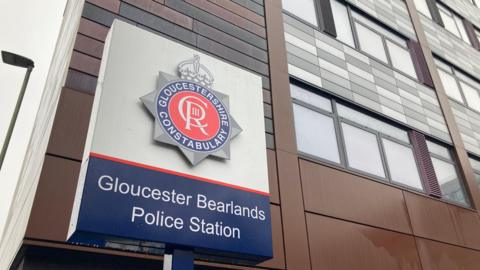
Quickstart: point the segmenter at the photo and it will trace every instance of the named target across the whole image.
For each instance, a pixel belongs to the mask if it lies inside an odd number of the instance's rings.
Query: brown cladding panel
[[[312,264],[312,269],[345,270],[422,270],[415,245],[415,241],[412,236],[380,229],[339,220],[313,214],[306,214]]]
[[[96,89],[97,83],[97,77],[95,77],[91,75],[71,69],[69,69],[67,75],[67,77],[65,83],[65,87],[66,87],[80,91],[90,94],[94,94]]]
[[[231,11],[236,14],[253,22],[262,26],[265,26],[265,22],[264,17],[263,17],[248,9],[230,0],[209,0],[210,2],[215,3],[215,4]]]
[[[195,19],[211,26],[228,34],[236,37],[250,44],[258,47],[262,49],[266,49],[267,43],[265,39],[241,27],[227,21],[223,19],[212,14],[210,10],[206,11],[184,1],[172,0],[166,0],[165,5]]]
[[[461,244],[455,230],[455,226],[451,216],[448,204],[431,198],[406,191],[404,191],[405,199],[411,222],[414,235],[458,245]]]
[[[296,154],[297,152],[293,122],[293,111],[290,93],[289,81],[283,24],[282,10],[281,1],[275,0],[265,0],[268,41],[268,50],[270,63],[271,83],[271,92],[273,108],[273,113],[274,119],[282,119],[275,122],[275,143],[276,149],[285,151]]]
[[[437,242],[420,238],[416,238],[420,258],[423,266],[423,270],[478,270],[480,267],[480,252],[460,247]]]
[[[459,238],[461,242],[461,245],[475,249],[480,250],[480,218],[476,211],[466,209],[452,205],[449,205],[449,209]]]
[[[269,183],[270,197],[270,202],[277,204],[281,204],[280,203],[278,181],[276,155],[275,151],[267,149],[268,172]]]
[[[252,22],[245,19],[236,14],[231,12],[224,8],[206,0],[186,0],[186,2],[196,7],[206,11],[220,18],[246,30],[259,36],[265,38],[266,36],[265,28]]]
[[[73,161],[48,155],[46,155],[43,167],[35,197],[26,233],[26,238],[36,238],[53,241],[65,241],[67,236],[68,229],[76,188],[80,167],[80,162]]]
[[[78,33],[75,41],[74,50],[81,52],[100,59],[102,57],[103,51],[104,43],[87,36]]]
[[[310,268],[310,260],[308,250],[308,242],[304,209],[298,163],[298,157],[288,152],[277,150],[277,162],[279,182],[282,215],[285,249],[286,263],[288,269],[305,270]]]
[[[93,96],[85,93],[66,88],[65,87],[62,91],[55,118],[48,146],[47,153],[53,154],[57,156],[61,156],[81,161],[83,153],[86,137],[90,120],[91,110],[93,102]]]
[[[310,162],[301,160],[300,165],[303,193],[306,210],[317,213],[388,229],[406,233],[411,233],[408,216],[402,191],[399,189],[328,167]]]
[[[77,70],[88,74],[94,76],[98,76],[100,65],[100,60],[82,53],[77,52],[73,50],[70,65],[70,67]]]
[[[78,33],[94,38],[100,41],[105,41],[109,29],[106,27],[90,20],[83,18],[81,18],[79,26]]]
[[[114,13],[118,13],[120,4],[120,0],[87,0],[87,2],[88,2],[95,5],[110,11]]]
[[[247,55],[259,60],[265,63],[268,63],[268,59],[267,52],[235,37],[227,34],[208,25],[198,21],[194,21],[193,27],[193,31],[198,34],[205,37],[215,41],[228,47],[243,53],[247,56]]]
[[[123,1],[139,8],[149,12],[171,22],[186,28],[191,29],[193,28],[193,19],[180,13],[161,4],[154,2],[150,0],[125,0]]]
[[[285,259],[283,241],[282,223],[281,216],[280,207],[275,205],[271,205],[271,212],[272,234],[272,240],[274,257],[270,260],[260,264],[257,266],[266,267],[272,269],[285,269]]]

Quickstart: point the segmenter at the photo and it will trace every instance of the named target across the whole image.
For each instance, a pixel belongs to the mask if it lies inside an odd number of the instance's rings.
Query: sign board
[[[106,247],[119,247],[123,245],[162,247],[168,245],[194,248],[195,256],[224,261],[239,261],[256,263],[272,257],[270,213],[263,111],[261,78],[257,75],[153,33],[117,20],[113,24],[106,41],[77,192],[69,232],[69,242]]]

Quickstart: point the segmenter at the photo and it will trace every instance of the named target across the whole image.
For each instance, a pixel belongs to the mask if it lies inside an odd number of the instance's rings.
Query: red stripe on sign
[[[270,194],[265,192],[260,191],[243,187],[222,182],[215,180],[205,178],[187,174],[174,171],[144,164],[126,160],[105,155],[97,153],[91,152],[89,156],[93,157],[111,161],[128,165],[142,168],[160,172],[174,175],[187,178],[192,180],[196,180],[210,183],[224,186],[253,193],[266,196],[270,196]]]

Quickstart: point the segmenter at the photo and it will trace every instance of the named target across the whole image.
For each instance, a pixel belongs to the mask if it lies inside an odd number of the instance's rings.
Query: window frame
[[[440,143],[429,138],[426,140],[446,148],[451,158],[449,159],[428,150],[430,158],[434,158],[452,165],[458,178],[460,186],[461,186],[464,192],[466,203],[465,205],[458,202],[454,201],[444,198],[444,195],[442,191],[442,195],[441,200],[448,202],[452,204],[464,207],[468,209],[473,209],[471,196],[469,193],[465,184],[465,180],[462,178],[460,169],[456,161],[457,161],[455,157],[452,152],[451,146],[446,146],[442,143]],[[438,186],[441,186],[440,181]],[[435,174],[437,173],[434,168]],[[437,179],[438,182],[438,176]]]
[[[461,102],[450,96],[446,94],[449,100],[452,101],[478,113],[480,113],[480,110],[471,107],[467,101],[463,88],[460,83],[461,82],[471,87],[476,90],[480,98],[480,89],[468,82],[469,81],[464,80],[457,76],[457,73],[461,73],[464,75],[462,76],[471,77],[464,72],[458,69],[454,66],[446,62],[438,57],[434,56],[434,59],[436,63],[436,67],[446,73],[450,74],[455,80],[455,82],[460,92],[461,97],[463,102]],[[474,78],[470,78],[471,80],[476,81]],[[480,85],[480,82],[477,83]],[[448,67],[448,71],[446,67]],[[442,86],[444,86],[442,82]]]
[[[344,159],[343,152],[341,148],[340,142],[338,134],[338,126],[334,115],[336,112],[336,108],[334,108],[333,103],[331,98],[320,95],[323,97],[328,98],[331,102],[332,108],[332,112],[329,112],[323,109],[301,100],[292,97],[292,107],[294,103],[295,104],[306,108],[328,117],[332,118],[335,132],[335,136],[337,140],[337,149],[339,156],[339,164],[334,161],[321,157],[301,151],[297,147],[297,152],[300,154],[308,157],[315,160],[319,160],[335,166],[343,166]],[[310,91],[315,94],[319,94],[308,89],[301,87],[304,91]],[[295,116],[293,119],[295,123]]]
[[[282,5],[282,12],[287,14],[291,17],[295,18],[295,19],[300,21],[305,24],[315,29],[320,29],[321,25],[321,21],[320,20],[321,18],[318,13],[318,0],[312,0],[314,5],[314,11],[316,20],[318,25],[315,25],[310,22],[307,20],[296,15],[283,7],[283,5],[282,0],[279,0]]]
[[[342,0],[335,0],[346,7],[349,20],[349,25],[352,32],[353,43],[354,47],[335,37],[331,37],[344,45],[357,51],[373,59],[379,63],[419,83],[419,75],[417,72],[417,68],[412,53],[411,49],[408,45],[409,38],[391,29],[380,21],[372,17],[361,10]],[[381,37],[387,59],[387,63],[380,59],[363,51],[360,48],[358,36],[356,29],[354,25],[354,20],[371,31],[372,31]],[[407,50],[410,55],[416,77],[413,77],[405,72],[394,67],[391,60],[390,53],[387,47],[385,39],[386,39],[398,46]],[[356,20],[352,14],[353,11],[364,17],[368,20],[401,39],[403,39],[407,45],[406,47],[403,45],[388,37],[360,21]],[[319,0],[313,0],[315,8],[315,13],[317,18],[318,26],[317,26],[298,16],[285,9],[282,10],[282,12],[308,26],[322,32],[321,25],[321,18],[318,11]],[[332,1],[334,0],[327,0]]]
[[[336,1],[342,4],[346,7],[353,39],[354,47],[352,47],[348,44],[337,38],[334,38],[340,42],[344,45],[349,47],[373,59],[379,63],[417,82],[419,81],[418,74],[416,69],[415,64],[411,50],[408,46],[408,42],[410,39],[401,34],[396,32],[374,18],[371,18],[371,16],[343,1],[339,0],[329,0],[332,1]],[[380,36],[384,49],[385,55],[386,53],[387,63],[377,57],[366,52],[361,49],[357,31],[354,23],[357,23]],[[405,72],[394,67],[390,56],[390,52],[386,43],[386,39],[387,40],[400,47],[405,49],[409,52],[412,63],[414,68],[414,72],[417,77],[413,77]],[[353,16],[352,12],[356,12],[359,16],[363,16],[367,20],[376,25],[382,28],[387,32],[405,41],[407,46],[400,44],[396,41],[373,28]]]
[[[448,12],[451,14],[445,14],[453,20],[455,26],[458,33],[458,35],[452,32],[444,26],[443,28],[460,40],[465,43],[466,43],[470,46],[473,46],[472,41],[471,42],[469,35],[468,37],[468,32],[463,23],[463,20],[465,20],[465,18],[461,16],[454,11],[449,7],[443,3],[439,1],[436,1],[437,7],[441,17],[443,21],[445,21],[441,15],[443,13]],[[459,27],[463,27],[463,29],[467,35],[466,39],[468,39],[468,42],[463,38],[461,29],[459,29]],[[460,26],[457,23],[456,17],[457,18],[462,21],[462,25]]]
[[[433,20],[431,12],[427,2],[426,1],[428,0],[414,0],[414,5],[417,12],[423,15],[431,20]],[[421,1],[425,3],[426,10],[423,10],[419,9],[419,5],[417,5],[417,1]],[[424,11],[428,12],[428,14],[425,14]]]
[[[282,6],[282,12],[308,26],[321,31],[320,20],[321,19],[318,13],[318,0],[312,0],[314,3],[314,11],[316,16],[317,22],[318,25],[315,25],[305,19],[298,16],[288,10],[283,7],[283,3]],[[282,2],[282,0],[278,0],[280,1],[281,4]]]
[[[333,118],[338,150],[339,151],[340,163],[338,163],[297,150],[299,158],[334,168],[341,171],[359,176],[376,182],[416,193],[423,196],[472,211],[476,209],[472,204],[472,199],[464,178],[461,173],[458,163],[458,159],[453,154],[451,145],[434,137],[426,136],[426,140],[446,148],[451,158],[449,159],[428,151],[428,157],[431,161],[432,157],[451,164],[454,168],[461,186],[465,194],[466,204],[464,204],[444,198],[443,195],[439,198],[428,195],[425,180],[422,176],[419,166],[419,156],[415,155],[414,147],[411,143],[409,144],[404,141],[375,130],[347,119],[338,115],[337,103],[347,107],[397,128],[408,132],[413,129],[401,125],[391,120],[378,115],[358,105],[350,103],[349,101],[321,90],[319,88],[294,77],[290,77],[289,85],[294,85],[312,93],[331,100],[332,113],[312,105],[306,102],[292,98],[292,107],[294,103],[316,111],[322,114]],[[341,121],[358,128],[377,135],[377,141],[379,148],[383,167],[386,177],[383,178],[358,169],[347,167],[345,144],[343,140],[343,133],[340,128]],[[412,150],[418,174],[419,174],[422,190],[393,180],[391,176],[385,151],[381,138],[386,139],[404,146],[408,147]]]
[[[474,28],[474,32],[475,36],[477,39],[478,43],[480,43],[480,29],[478,28],[476,28],[478,27],[474,25],[473,28]]]
[[[475,166],[472,165],[472,159],[475,162],[479,162],[480,164],[480,158],[476,156],[469,154],[468,157],[470,165],[473,171],[477,188],[479,188],[480,190],[480,180],[477,180],[477,175],[480,179],[480,169],[476,169]]]
[[[339,154],[340,164],[330,160],[297,150],[299,156],[338,168],[360,175],[379,182],[425,194],[425,186],[422,179],[417,156],[414,153],[413,145],[394,137],[340,116],[337,110],[337,103],[360,112],[385,123],[405,131],[405,128],[400,127],[388,120],[382,119],[353,104],[341,100],[326,93],[323,93],[301,82],[295,80],[291,80],[290,85],[294,84],[306,91],[310,91],[314,94],[327,98],[331,101],[332,113],[328,111],[292,97],[292,103],[307,108],[333,119],[335,134],[337,141],[337,149]],[[373,134],[375,136],[385,177],[383,177],[358,169],[350,167],[348,163],[346,148],[344,140],[344,133],[341,124],[343,123],[350,125],[354,127]],[[422,188],[421,189],[401,183],[392,179],[388,165],[387,156],[382,140],[383,139],[389,140],[411,149],[415,160],[416,168]]]

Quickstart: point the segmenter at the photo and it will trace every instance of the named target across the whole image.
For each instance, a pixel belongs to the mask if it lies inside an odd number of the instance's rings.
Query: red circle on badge
[[[174,95],[171,99],[168,106],[168,111],[171,119],[174,125],[178,130],[179,132],[193,140],[204,141],[208,141],[216,136],[220,127],[220,121],[219,114],[213,104],[203,96],[195,92],[189,91],[182,91]]]

